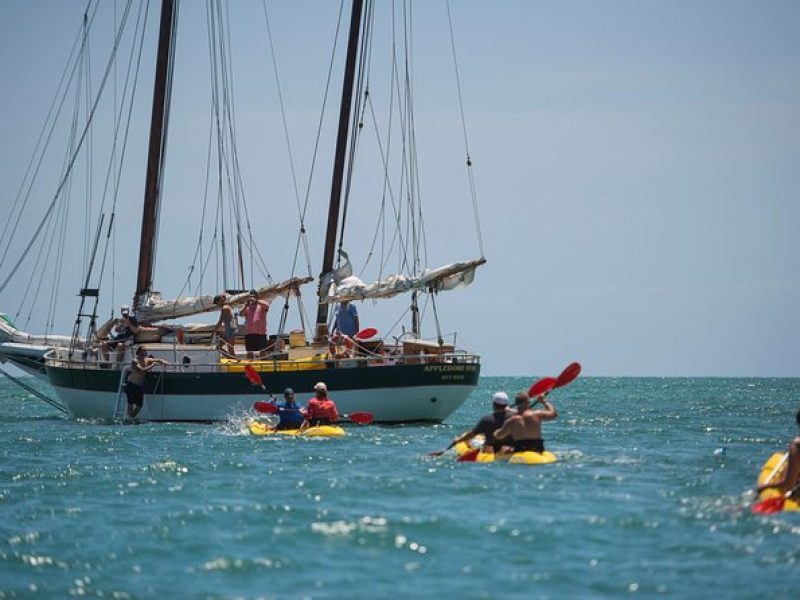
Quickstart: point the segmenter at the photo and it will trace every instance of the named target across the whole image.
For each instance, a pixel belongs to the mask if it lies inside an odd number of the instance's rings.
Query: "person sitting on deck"
[[[114,331],[109,340],[103,342],[101,346],[101,352],[105,361],[109,361],[109,350],[116,349],[116,361],[121,362],[124,356],[127,341],[132,340],[134,335],[139,333],[140,329],[138,321],[134,316],[130,314],[130,308],[126,305],[121,306],[121,318],[114,320],[113,331]]]
[[[494,432],[494,437],[498,439],[511,438],[514,452],[520,452],[531,451],[540,453],[545,451],[541,430],[541,422],[557,419],[558,414],[554,406],[547,401],[546,394],[538,396],[535,400],[544,406],[544,410],[533,410],[530,406],[529,398],[526,392],[522,391],[515,394],[515,403],[517,414],[510,416],[501,427]]]
[[[508,407],[509,399],[506,393],[501,391],[493,394],[492,399],[492,403],[493,411],[480,419],[473,429],[454,439],[448,447],[448,449],[461,442],[467,442],[478,435],[483,435],[485,440],[482,451],[486,452],[501,452],[506,442],[496,439],[494,435],[495,431],[502,427],[505,421],[510,415]]]
[[[334,331],[329,340],[329,354],[331,358],[338,359],[353,358],[354,354],[355,344],[354,340],[349,336],[344,334],[339,331]]]
[[[295,394],[293,388],[286,388],[284,391],[284,401],[278,404],[278,415],[280,420],[276,428],[278,430],[293,430],[302,428],[306,420],[303,410],[295,401]]]
[[[306,411],[309,426],[330,425],[338,421],[339,415],[334,401],[328,397],[327,385],[323,382],[319,382],[314,385],[315,397],[310,400]]]
[[[758,486],[756,491],[761,492],[767,489],[774,488],[785,494],[790,491],[794,492],[789,496],[796,496],[797,492],[800,487],[800,436],[793,439],[790,443],[787,450],[788,456],[786,467],[783,471],[782,476]],[[796,414],[796,422],[800,427],[800,409]]]

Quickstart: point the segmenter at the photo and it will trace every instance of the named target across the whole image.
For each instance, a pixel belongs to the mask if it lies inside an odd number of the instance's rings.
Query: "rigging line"
[[[198,259],[202,259],[202,247],[205,225],[210,179],[210,175],[212,155],[213,134],[214,124],[210,121],[209,127],[207,147],[206,170],[206,175],[204,185],[204,190],[202,207],[200,221],[200,230],[197,243],[191,265],[192,269],[198,266]],[[200,277],[197,287],[195,291],[195,295],[200,295],[199,293],[202,288],[202,277]],[[201,267],[201,275],[203,270]],[[200,266],[203,266],[201,261]]]
[[[381,139],[380,132],[377,125],[377,118],[374,111],[374,107],[372,103],[371,97],[368,97],[365,103],[369,110],[375,132],[376,140],[384,170],[384,189],[388,189],[388,194],[391,204],[395,211],[397,230],[396,234],[399,238],[399,243],[401,247],[405,245],[402,235],[399,211],[397,211],[397,204],[389,176],[389,168],[387,154],[388,150],[384,152],[384,147]],[[374,246],[374,238],[373,240],[373,248]]]
[[[0,286],[0,293],[4,290],[22,263],[41,232],[45,221],[49,218],[56,203],[68,179],[74,164],[85,140],[89,126],[96,110],[105,87],[110,71],[110,67],[115,57],[118,47],[122,29],[121,28],[116,38],[109,61],[107,65],[95,100],[90,115],[90,121],[85,125],[75,150],[68,164],[67,171],[61,179],[53,198],[46,211],[44,216],[31,237],[22,254],[14,266],[9,274]],[[130,4],[130,0],[128,1],[123,22],[127,19],[128,11]],[[5,255],[0,259],[0,263],[5,261]]]
[[[63,413],[69,416],[69,412],[63,405],[47,396],[21,380],[7,373],[4,369],[0,368],[0,373],[14,383],[23,389],[24,389],[38,398],[46,402]]]
[[[122,181],[122,171],[127,153],[134,103],[138,86],[138,79],[141,72],[141,61],[143,52],[149,3],[140,2],[137,18],[133,31],[131,42],[131,49],[128,61],[120,106],[121,110],[125,103],[125,99],[129,97],[126,120],[118,162],[114,162],[115,168],[109,226],[98,278],[98,289],[101,285],[104,277],[107,260],[109,244],[112,244],[112,273],[111,312],[113,316],[115,301],[115,265],[116,261],[114,229],[115,218],[120,186]],[[118,134],[122,121],[123,109],[117,117],[113,149],[113,154],[116,154]],[[101,210],[105,209],[106,203],[106,192],[104,188]],[[99,301],[99,297],[95,299],[94,312],[96,312]],[[136,38],[140,30],[138,45]],[[130,96],[128,96],[128,89],[130,85]]]
[[[86,147],[86,169],[84,215],[85,220],[83,265],[84,271],[86,270],[89,250],[92,213],[91,183],[93,159],[94,137],[94,127],[91,126],[88,133]],[[86,28],[86,14],[84,17],[84,34],[86,37],[86,50],[83,54],[84,69],[85,75],[84,80],[85,92],[84,96],[86,104],[86,119],[88,122],[88,113],[90,109],[91,87],[91,49],[90,42]]]
[[[304,220],[308,207],[313,178],[318,154],[326,106],[327,104],[338,42],[344,9],[344,0],[341,0],[340,3],[337,23],[333,39],[333,47],[331,53],[326,81],[315,140],[305,194],[302,213],[301,214],[301,235],[303,238],[303,245],[305,253],[307,272],[308,276],[312,277],[312,270],[308,246],[308,242],[305,232]],[[292,269],[294,273],[297,254],[295,254]]]
[[[42,243],[39,248],[28,282],[20,300],[19,305],[15,314],[15,319],[18,319],[19,315],[22,311],[27,301],[29,293],[32,287],[37,274],[39,275],[38,279],[37,290],[25,321],[25,327],[29,323],[35,307],[36,301],[39,297],[38,293],[45,275],[46,268],[42,268],[39,272],[39,266],[43,255],[45,255],[45,248],[47,245],[47,255],[50,251],[56,235],[50,235],[51,226],[59,219],[57,218],[49,221],[47,227]],[[45,243],[45,239],[49,241],[49,244]],[[63,208],[60,204],[59,211]]]
[[[229,5],[226,4],[224,20],[220,17],[221,34],[223,42],[221,48],[225,54],[223,60],[225,91],[228,131],[230,138],[231,166],[233,170],[232,195],[233,199],[232,203],[236,219],[236,234],[240,281],[243,286],[245,280],[244,263],[242,248],[241,220],[243,206],[245,210],[245,216],[249,229],[249,218],[246,213],[246,202],[243,181],[238,159],[238,148],[236,127],[234,85],[232,54],[230,43],[231,36],[230,28]],[[250,267],[252,280],[252,254],[251,256]]]
[[[301,206],[295,166],[286,116],[285,108],[280,81],[277,59],[266,4],[266,0],[262,0],[262,4],[271,55],[273,70],[275,78],[276,88],[282,118],[282,122],[290,167],[297,208],[299,216],[302,216]]]
[[[13,205],[0,236],[0,246],[2,244],[18,205],[24,195],[26,204],[30,194],[30,189],[23,195],[34,162],[38,163],[32,176],[31,185],[37,174],[55,127],[55,123],[65,100],[67,91],[74,76],[77,63],[70,69],[76,50],[79,46],[78,42],[83,39],[82,24],[79,29],[50,104],[49,108],[21,182]],[[49,128],[50,132],[47,136],[40,156],[39,151],[52,116],[53,121]],[[59,97],[60,99],[55,117],[53,114]],[[69,71],[70,75],[66,85],[64,83]],[[89,12],[90,1],[85,12]],[[62,96],[62,87],[66,88]],[[39,160],[35,161],[38,154]],[[24,206],[19,210],[24,210]]]
[[[164,177],[164,167],[167,153],[169,125],[172,104],[171,99],[173,88],[175,50],[177,35],[170,35],[170,47],[168,53],[168,62],[166,70],[166,77],[162,121],[162,133],[160,142],[159,163],[157,174],[156,193],[158,199],[162,197]],[[159,227],[154,227],[151,245],[151,264],[156,266],[159,234]],[[180,3],[175,1],[172,19],[172,28],[179,22],[179,11]],[[155,202],[156,208],[154,216],[154,222],[159,224],[162,202]]]
[[[372,21],[374,13],[374,3],[369,0],[366,0],[363,18],[362,37],[360,42],[357,71],[358,75],[353,95],[355,102],[352,112],[350,128],[350,143],[348,149],[347,167],[343,195],[338,248],[343,248],[349,204],[350,193],[352,186],[355,159],[359,142],[364,105],[365,85],[367,57],[371,46],[372,32]],[[337,252],[336,265],[340,264],[341,257]]]
[[[465,150],[468,160],[470,155],[466,123],[465,119],[461,83],[456,51],[454,31],[450,6],[450,0],[445,0],[449,28],[451,48],[455,75],[457,86],[457,90],[464,142]]]
[[[464,111],[460,72],[459,70],[455,45],[455,38],[450,6],[450,1],[446,0],[446,4],[454,69],[456,79],[460,113],[466,157],[466,162],[468,173],[468,179],[472,202],[477,236],[478,236],[479,251],[482,257],[484,256],[484,250],[479,215],[477,194],[472,166],[473,165],[470,152]]]

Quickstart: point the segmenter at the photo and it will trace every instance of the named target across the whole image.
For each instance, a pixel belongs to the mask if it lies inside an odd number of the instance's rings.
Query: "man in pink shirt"
[[[247,302],[240,312],[245,319],[246,330],[245,331],[245,345],[248,359],[253,359],[253,352],[257,352],[260,359],[266,355],[267,337],[267,313],[270,305],[264,300],[259,300],[257,290],[250,290],[250,296]]]

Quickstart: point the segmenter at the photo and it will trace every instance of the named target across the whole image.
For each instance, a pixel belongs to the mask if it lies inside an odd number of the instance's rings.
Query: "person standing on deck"
[[[787,464],[782,476],[757,487],[757,491],[761,492],[767,489],[774,488],[785,494],[790,491],[793,491],[792,497],[796,495],[797,489],[800,484],[800,436],[793,439],[790,443],[787,450],[788,455]],[[796,414],[796,422],[800,427],[800,409]]]
[[[235,356],[235,339],[238,329],[238,323],[231,307],[228,301],[227,295],[223,294],[215,297],[213,301],[220,309],[220,316],[214,330],[219,334],[222,340],[220,344],[220,349],[225,344],[225,352],[232,356]]]
[[[303,410],[295,401],[295,394],[293,388],[286,388],[284,391],[284,401],[278,404],[278,415],[280,420],[276,428],[278,430],[287,430],[302,429],[306,419]]]
[[[501,427],[494,432],[494,437],[498,439],[511,438],[514,452],[532,451],[541,453],[545,451],[541,430],[541,422],[557,419],[558,414],[554,406],[547,401],[546,394],[538,396],[536,401],[544,406],[543,410],[535,410],[531,408],[529,398],[526,392],[522,391],[515,394],[515,406],[518,414],[510,416]]]
[[[245,335],[245,345],[247,352],[247,358],[252,360],[254,353],[258,352],[258,358],[262,358],[266,355],[267,339],[267,313],[270,305],[265,301],[258,298],[258,294],[256,290],[250,290],[249,297],[247,302],[240,312],[244,316],[246,328]]]
[[[360,329],[358,313],[356,307],[348,301],[344,299],[337,308],[333,331],[334,333],[338,332],[349,337],[353,337]]]
[[[492,403],[493,411],[480,419],[473,429],[454,439],[450,444],[447,449],[451,448],[461,442],[467,442],[477,435],[483,435],[485,440],[482,451],[499,453],[507,442],[495,439],[494,432],[503,426],[504,422],[511,415],[508,408],[509,400],[507,393],[501,391],[493,394],[492,399]]]
[[[314,385],[315,397],[310,400],[307,408],[306,415],[310,426],[326,425],[330,425],[338,421],[339,416],[336,405],[328,396],[327,385],[323,382],[319,382]]]
[[[146,347],[140,346],[137,350],[131,366],[131,370],[128,376],[126,386],[126,393],[128,402],[127,413],[128,419],[132,420],[136,418],[143,406],[144,388],[145,380],[147,372],[151,370],[158,364],[165,365],[169,363],[162,359],[157,359],[147,356]]]

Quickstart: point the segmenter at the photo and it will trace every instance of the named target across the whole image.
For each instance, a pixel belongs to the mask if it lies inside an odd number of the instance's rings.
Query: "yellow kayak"
[[[769,481],[773,481],[781,477],[786,468],[786,463],[784,460],[785,452],[776,452],[764,463],[758,477],[757,482],[760,485]],[[758,503],[771,498],[776,498],[784,495],[778,489],[767,489],[760,493],[756,501]],[[786,499],[783,507],[783,511],[794,512],[800,511],[800,504],[796,498]]]
[[[344,429],[338,426],[330,425],[323,425],[314,427],[310,427],[304,430],[297,429],[285,430],[275,430],[274,427],[265,422],[257,420],[251,420],[248,427],[251,434],[260,436],[267,435],[281,435],[311,437],[344,437],[346,433]]]
[[[524,464],[529,465],[550,464],[557,461],[557,457],[552,452],[546,451],[540,453],[531,451],[511,453],[502,453],[486,452],[480,451],[477,455],[474,462],[487,463],[498,462],[502,461],[511,464]],[[459,457],[468,452],[474,451],[475,448],[469,444],[464,442],[459,442],[455,447],[455,451]],[[479,440],[483,436],[477,436],[473,439]]]

